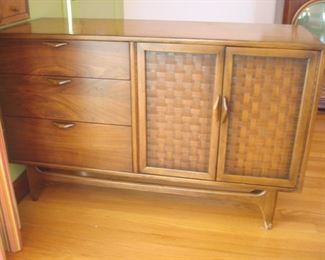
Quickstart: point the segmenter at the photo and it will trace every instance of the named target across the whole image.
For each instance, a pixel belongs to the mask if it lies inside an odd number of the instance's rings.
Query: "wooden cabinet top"
[[[323,49],[324,47],[314,36],[301,26],[270,24],[250,24],[228,23],[198,22],[164,21],[134,20],[108,19],[75,19],[69,24],[67,19],[57,18],[41,18],[0,31],[0,38],[50,38],[71,39],[94,40],[138,41],[159,42],[176,42],[199,43],[215,43],[236,46],[252,46],[282,48],[299,49]]]

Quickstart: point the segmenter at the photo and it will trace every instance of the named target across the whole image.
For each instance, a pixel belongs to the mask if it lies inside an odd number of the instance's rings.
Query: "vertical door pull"
[[[228,109],[227,98],[225,97],[223,97],[223,103],[222,101],[223,105],[222,119],[222,123],[223,123],[227,120],[228,114]]]

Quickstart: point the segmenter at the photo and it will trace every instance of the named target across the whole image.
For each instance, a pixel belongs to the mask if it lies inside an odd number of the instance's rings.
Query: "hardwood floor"
[[[280,193],[272,232],[264,230],[260,213],[254,206],[203,199],[196,199],[177,196],[69,185],[52,184],[44,190],[38,202],[33,202],[29,197],[25,198],[19,206],[23,227],[24,251],[8,257],[12,260],[65,259],[111,259],[116,260],[142,259],[202,259],[206,260],[217,259],[325,259],[325,114],[320,114],[317,119],[303,193]]]

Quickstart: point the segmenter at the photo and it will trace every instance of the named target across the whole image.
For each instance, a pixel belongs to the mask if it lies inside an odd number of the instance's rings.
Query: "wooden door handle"
[[[74,123],[62,122],[54,121],[52,122],[54,126],[58,127],[56,128],[64,129],[68,129],[74,127],[75,125]]]
[[[51,78],[46,79],[49,80],[47,81],[53,85],[60,86],[66,85],[71,83],[72,81],[71,79],[67,79]]]
[[[53,42],[47,41],[42,43],[45,45],[48,46],[55,48],[59,48],[67,45],[69,44],[66,42]]]
[[[225,97],[223,97],[223,101],[222,104],[223,108],[222,111],[223,109],[222,114],[222,123],[223,123],[227,120],[228,114],[228,109],[227,98]]]
[[[221,97],[219,96],[217,96],[216,100],[213,107],[213,110],[216,117],[216,121],[219,122],[220,120],[220,103]]]

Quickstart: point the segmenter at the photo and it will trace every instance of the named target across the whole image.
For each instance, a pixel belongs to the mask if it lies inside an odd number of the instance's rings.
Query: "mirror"
[[[319,38],[322,43],[325,43],[325,0],[322,0],[318,1],[310,1],[308,2],[300,8],[293,19],[293,24],[296,24],[301,25],[311,32],[317,37]]]

